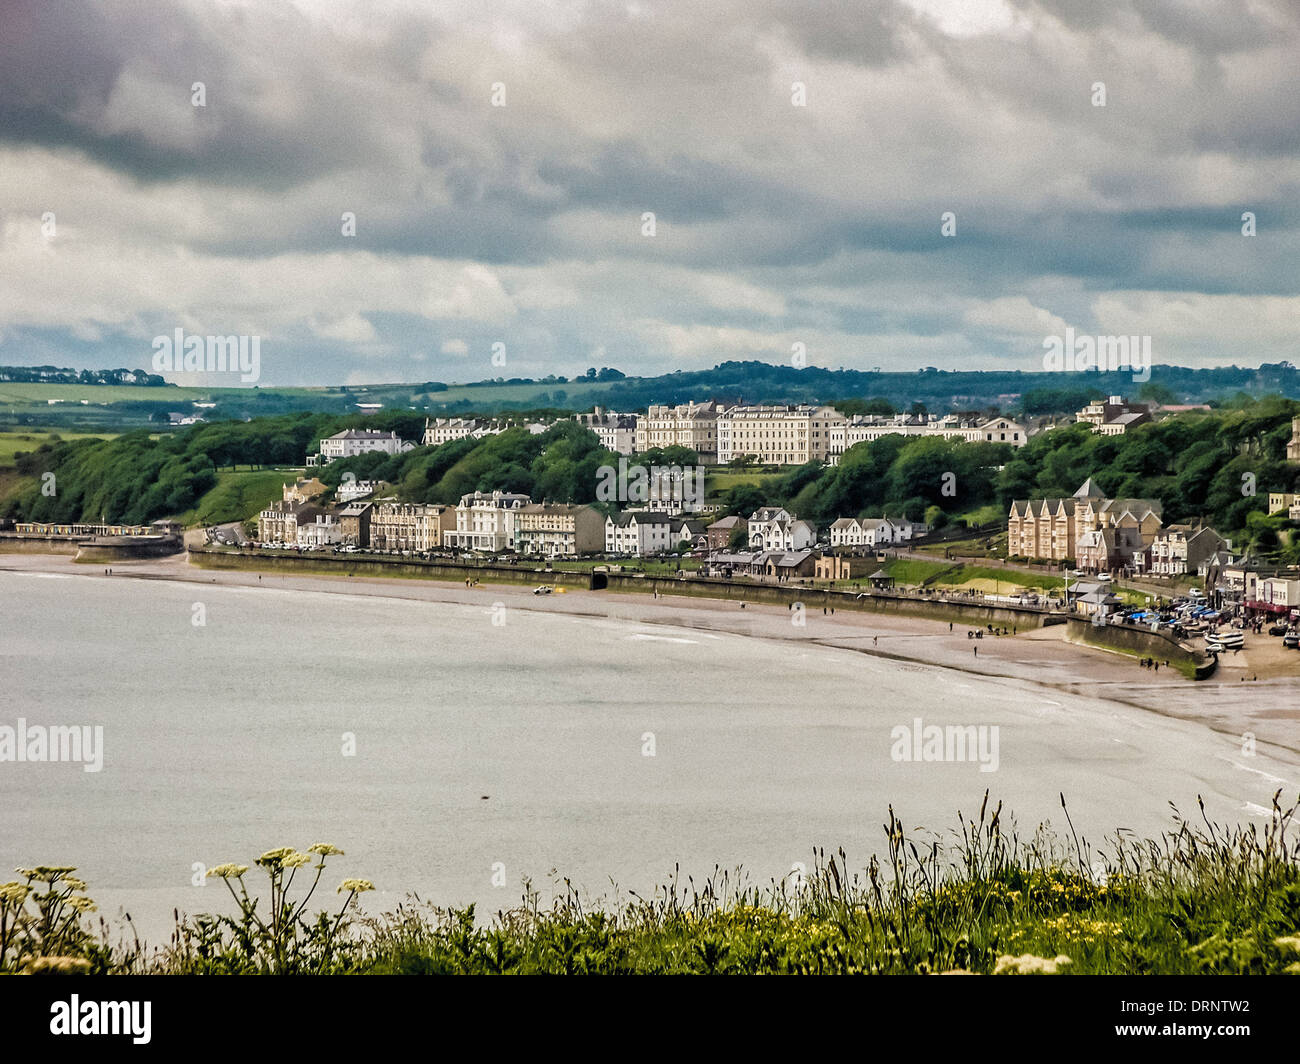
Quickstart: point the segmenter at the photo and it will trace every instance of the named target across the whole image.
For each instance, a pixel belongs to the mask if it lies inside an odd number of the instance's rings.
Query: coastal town
[[[521,567],[545,573],[573,565],[609,573],[654,573],[687,579],[838,589],[876,595],[912,594],[1068,612],[1104,624],[1140,625],[1219,653],[1241,648],[1231,630],[1269,631],[1294,648],[1300,615],[1300,568],[1262,560],[1203,522],[1165,523],[1161,498],[1109,498],[1089,476],[1067,497],[1013,499],[1000,527],[941,531],[901,513],[844,514],[819,523],[771,500],[741,512],[728,512],[706,486],[719,471],[807,465],[836,466],[848,450],[896,435],[1024,447],[1036,431],[1013,418],[915,414],[844,416],[831,405],[722,406],[711,401],[649,406],[645,414],[594,410],[571,419],[595,435],[616,464],[601,467],[600,505],[550,499],[491,485],[463,494],[455,504],[415,502],[400,498],[393,484],[343,473],[332,486],[314,472],[365,454],[390,456],[518,431],[539,437],[557,422],[508,418],[427,418],[420,440],[403,439],[394,431],[359,426],[323,437],[276,499],[248,521],[203,529],[202,549]],[[145,526],[17,521],[11,535],[178,542],[186,531],[176,521],[161,520]],[[1094,400],[1076,413],[1074,422],[1110,438],[1189,408],[1159,411],[1116,395]],[[963,562],[962,551],[978,543],[997,546],[967,560],[997,570],[959,583],[945,578]],[[1300,519],[1300,493],[1269,491],[1266,512]],[[638,464],[645,454],[690,456],[689,465]],[[1287,455],[1300,461],[1300,421],[1297,417]]]

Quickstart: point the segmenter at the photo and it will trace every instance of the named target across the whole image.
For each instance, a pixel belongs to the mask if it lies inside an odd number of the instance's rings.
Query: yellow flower
[[[292,847],[280,847],[266,852],[257,859],[256,863],[261,866],[268,867],[273,866],[278,867],[284,858],[296,852]]]
[[[241,877],[248,870],[248,866],[226,863],[217,866],[208,870],[206,876],[216,876],[224,879]]]
[[[31,869],[23,868],[16,869],[17,874],[22,875],[30,879],[37,879],[45,881],[51,881],[76,870],[76,866],[44,866],[38,865]]]
[[[97,910],[96,904],[88,897],[80,895],[75,895],[68,898],[67,904],[80,914]]]
[[[311,858],[307,853],[293,852],[281,859],[281,867],[286,868],[297,868],[311,863]]]
[[[318,843],[312,845],[306,852],[316,854],[322,857],[334,855],[344,855],[343,851],[329,844]]]
[[[21,904],[26,898],[30,892],[30,887],[23,883],[15,881],[0,885],[0,902],[11,904]]]
[[[361,879],[346,879],[340,885],[336,893],[341,893],[346,891],[357,893],[375,890],[373,883],[367,880]]]

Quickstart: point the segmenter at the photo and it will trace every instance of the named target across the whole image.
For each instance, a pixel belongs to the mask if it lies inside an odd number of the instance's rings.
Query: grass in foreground
[[[1005,830],[1000,805],[990,811],[987,793],[976,820],[961,817],[952,842],[909,836],[891,808],[885,828],[886,850],[859,874],[849,874],[845,855],[817,852],[807,879],[749,888],[720,870],[702,886],[671,881],[644,898],[631,892],[616,908],[590,909],[572,889],[545,910],[529,888],[521,906],[481,925],[472,909],[440,909],[413,898],[393,912],[369,918],[358,913],[354,900],[373,885],[349,878],[338,887],[342,906],[313,914],[308,907],[335,847],[318,843],[302,853],[287,847],[266,852],[256,862],[265,898],[247,884],[248,866],[218,864],[207,873],[226,882],[238,916],[179,916],[170,945],[152,951],[138,944],[112,944],[106,925],[96,935],[82,924],[93,905],[69,867],[19,870],[26,879],[0,886],[0,967],[2,971],[213,974],[236,973],[900,973],[968,972],[997,974],[1300,973],[1300,847],[1286,836],[1297,807],[1283,809],[1275,796],[1270,821],[1264,828],[1215,825],[1201,812],[1201,826],[1186,821],[1174,809],[1174,827],[1156,839],[1138,840],[1118,832],[1108,855],[1095,853],[1071,831],[1067,841],[1040,829],[1028,842]]]

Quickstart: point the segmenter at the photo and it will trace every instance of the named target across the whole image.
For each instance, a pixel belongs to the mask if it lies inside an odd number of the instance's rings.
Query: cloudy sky
[[[192,0],[5,0],[0,6],[0,363],[147,367],[159,333],[260,335],[263,385],[565,375],[608,364],[633,375],[702,368],[738,357],[788,363],[798,342],[812,365],[857,368],[1041,368],[1044,337],[1062,332],[1151,335],[1154,361],[1202,365],[1300,360],[1300,5],[1293,0],[650,0],[623,3],[469,0]],[[1256,215],[1257,236],[1242,235],[1245,211]],[[505,367],[491,364],[493,343],[505,344]],[[955,236],[941,233],[944,212],[955,214]]]

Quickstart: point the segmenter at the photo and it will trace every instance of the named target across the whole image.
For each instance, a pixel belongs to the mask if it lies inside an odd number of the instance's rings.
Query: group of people
[[[1140,660],[1141,667],[1146,668],[1150,668],[1157,672],[1161,666],[1161,662],[1149,657],[1145,657]],[[1164,660],[1163,665],[1167,668],[1169,664],[1168,660]]]

